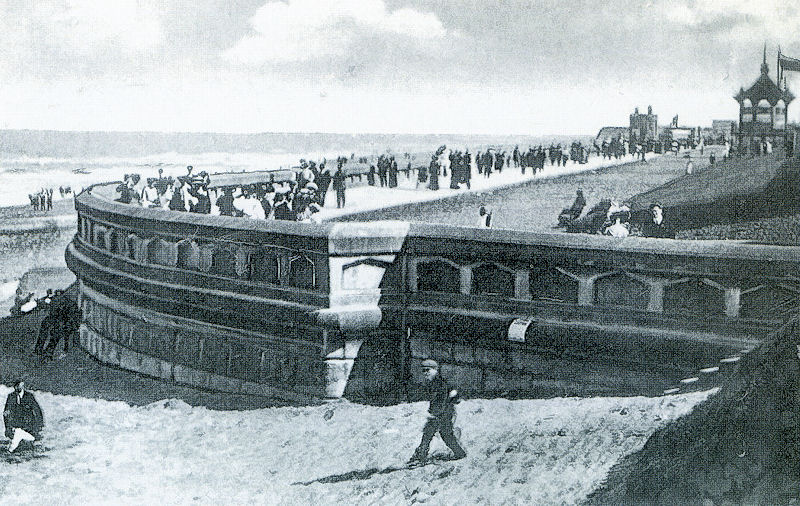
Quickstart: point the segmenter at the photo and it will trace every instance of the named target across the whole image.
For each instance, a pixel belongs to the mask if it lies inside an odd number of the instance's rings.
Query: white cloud
[[[0,2],[0,46],[3,56],[0,60],[0,75],[48,78],[61,75],[78,76],[93,76],[111,69],[134,65],[142,55],[150,56],[163,39],[162,13],[157,0],[38,0],[34,2]]]
[[[290,0],[287,2],[269,2],[259,8],[250,21],[254,34],[246,36],[224,54],[225,58],[232,62],[253,65],[269,62],[303,62],[319,57],[343,55],[363,37],[375,35],[398,35],[419,40],[442,38],[447,33],[440,20],[433,13],[424,13],[406,7],[389,12],[382,0],[339,0],[335,1],[301,0]]]
[[[162,33],[158,12],[154,5],[138,0],[71,0],[65,3],[59,3],[63,9],[57,8],[51,16],[51,22],[55,32],[63,38],[70,37],[75,44],[96,44],[105,41],[114,41],[126,49],[136,51],[151,47],[160,41]]]
[[[673,0],[659,4],[659,10],[667,20],[682,26],[694,27],[702,24],[733,23],[729,30],[718,31],[718,37],[746,42],[770,40],[775,41],[785,37],[791,38],[800,24],[800,11],[793,2],[785,0],[722,0],[706,1],[684,0]]]

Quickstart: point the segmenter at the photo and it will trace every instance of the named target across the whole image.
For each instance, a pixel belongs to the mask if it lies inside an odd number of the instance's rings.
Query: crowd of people
[[[165,177],[160,168],[158,176],[144,179],[138,174],[127,174],[117,188],[117,201],[149,208],[157,208],[203,214],[297,221],[319,221],[318,213],[325,206],[328,190],[334,190],[338,209],[346,206],[347,179],[366,177],[368,185],[392,188],[398,187],[398,175],[402,170],[409,175],[413,169],[410,155],[406,153],[402,169],[393,154],[381,154],[368,169],[351,168],[345,173],[344,166],[352,161],[365,167],[370,160],[366,157],[344,156],[336,158],[337,170],[332,173],[325,160],[319,162],[300,160],[300,166],[289,172],[289,177],[279,181],[273,176],[267,181],[225,186],[214,185],[205,171],[194,173],[192,166],[187,166],[187,174],[177,177]],[[429,165],[418,167],[416,188],[440,189],[440,178],[449,176],[449,188],[457,189],[464,185],[470,189],[474,170],[486,178],[512,167],[520,169],[523,175],[529,168],[534,174],[543,170],[549,159],[551,165],[565,166],[571,159],[575,163],[586,163],[591,149],[576,141],[565,149],[560,144],[547,147],[541,145],[522,150],[517,146],[510,152],[497,148],[489,148],[473,156],[469,150],[452,150],[443,145],[433,152]]]
[[[41,188],[38,192],[28,195],[31,206],[34,211],[50,211],[53,207],[53,196],[54,190],[51,188]]]
[[[149,178],[143,184],[138,174],[126,174],[123,182],[117,186],[117,201],[149,208],[159,208],[177,211],[224,216],[245,217],[256,219],[313,222],[318,220],[316,215],[324,206],[327,193],[330,187],[336,192],[337,208],[345,205],[346,176],[342,168],[344,161],[339,158],[337,171],[332,175],[323,161],[319,166],[314,162],[301,161],[300,170],[285,181],[276,181],[273,174],[269,181],[217,187],[211,185],[210,177],[205,171],[193,174],[193,166],[188,166],[186,174],[177,178],[165,177],[160,172],[159,177]]]

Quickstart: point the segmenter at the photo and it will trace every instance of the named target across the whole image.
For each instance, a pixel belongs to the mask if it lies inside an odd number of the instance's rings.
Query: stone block
[[[193,384],[193,378],[192,369],[188,367],[181,365],[177,364],[173,364],[172,369],[172,376],[173,380],[179,383],[186,384],[190,385]]]
[[[413,333],[409,342],[411,350],[411,356],[415,358],[420,358],[422,359],[430,357],[432,354],[431,346],[424,336],[414,336]]]
[[[525,372],[535,374],[541,374],[546,373],[552,369],[555,364],[553,360],[546,358],[539,354],[525,350],[512,350],[510,353],[511,363],[513,368]]]
[[[192,384],[199,387],[207,388],[211,388],[211,381],[210,379],[212,375],[208,372],[194,369],[192,372]]]
[[[89,339],[90,331],[83,325],[81,325],[79,333],[79,343],[82,349],[88,350],[89,346]]]
[[[466,366],[446,364],[441,364],[441,373],[448,383],[460,390],[475,392],[481,390],[482,371],[479,367],[471,366]]]
[[[325,397],[332,398],[340,398],[344,393],[352,367],[352,360],[326,360],[325,389]]]
[[[239,393],[241,388],[242,381],[215,374],[211,374],[210,377],[209,385],[211,389],[224,392]]]
[[[474,347],[469,345],[465,345],[453,343],[452,346],[452,358],[454,362],[465,363],[470,364],[475,362],[475,358]]]
[[[104,340],[103,347],[103,354],[102,361],[109,364],[115,365],[119,366],[120,359],[118,345],[110,341]]]
[[[126,348],[120,348],[120,359],[119,366],[124,369],[131,370],[138,370],[140,362],[140,357],[138,353],[133,351]]]
[[[344,347],[344,358],[349,359],[353,359],[357,357],[360,348],[364,340],[346,340]]]
[[[153,377],[161,377],[161,373],[160,360],[155,358],[144,355],[140,355],[140,364],[137,369],[139,373],[140,372],[146,375]]]
[[[477,347],[474,349],[476,361],[484,365],[496,368],[506,368],[510,366],[507,354],[504,350]]]
[[[509,386],[512,384],[512,374],[506,371],[492,369],[487,367],[483,372],[484,386],[484,392],[493,392],[498,393],[510,390]]]

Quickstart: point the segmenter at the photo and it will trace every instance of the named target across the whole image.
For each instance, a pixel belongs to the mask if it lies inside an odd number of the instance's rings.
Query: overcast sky
[[[731,96],[758,77],[764,42],[773,79],[778,44],[790,56],[800,57],[800,3],[795,0],[612,0],[608,1],[370,0],[30,0],[0,0],[0,128],[252,132],[272,131],[446,133],[593,134],[603,125],[626,125],[632,108],[652,106],[662,125],[678,114],[682,125],[709,125],[712,119],[737,119],[739,108]],[[789,74],[789,88],[800,97],[800,74]],[[800,98],[789,109],[790,119],[800,120]]]

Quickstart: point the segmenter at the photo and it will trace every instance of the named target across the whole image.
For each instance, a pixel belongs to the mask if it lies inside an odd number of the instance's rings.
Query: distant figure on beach
[[[686,175],[691,175],[693,172],[693,162],[690,160],[689,160],[686,165],[685,171]]]
[[[465,458],[467,454],[459,442],[454,430],[455,416],[455,404],[459,402],[458,391],[448,385],[439,374],[439,364],[433,360],[427,359],[422,361],[421,365],[426,385],[426,397],[429,401],[427,420],[424,426],[421,442],[409,460],[409,464],[424,464],[427,458],[431,441],[438,431],[444,443],[452,450],[454,460]]]
[[[709,164],[713,166],[715,162],[715,155],[712,151],[709,156]]]
[[[5,434],[11,441],[8,449],[8,453],[13,453],[23,440],[30,444],[40,437],[40,433],[44,425],[42,410],[32,393],[25,390],[25,382],[17,379],[14,383],[14,390],[7,397],[3,415],[5,427]]]
[[[491,227],[492,212],[487,211],[486,206],[481,206],[479,210],[478,228],[487,229]]]

